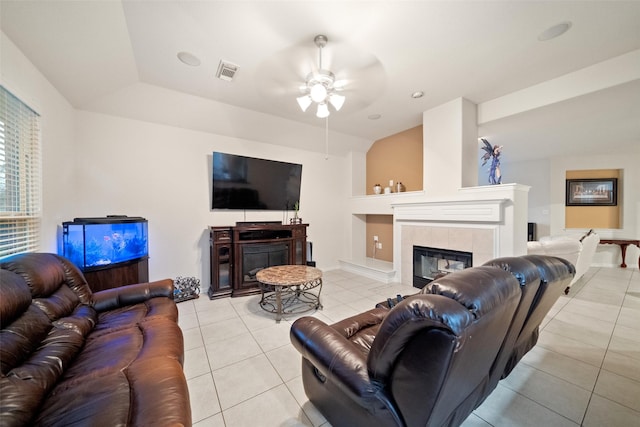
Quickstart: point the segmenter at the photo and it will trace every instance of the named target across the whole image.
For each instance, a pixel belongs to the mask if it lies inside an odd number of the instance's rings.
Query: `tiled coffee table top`
[[[316,268],[302,265],[282,265],[267,268],[260,271],[256,274],[256,277],[259,282],[270,285],[287,286],[291,286],[303,284],[322,278],[322,271]]]

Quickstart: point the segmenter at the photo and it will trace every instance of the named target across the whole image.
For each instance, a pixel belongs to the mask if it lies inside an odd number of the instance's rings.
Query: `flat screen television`
[[[218,152],[213,152],[213,172],[212,209],[270,210],[293,210],[300,197],[302,165],[278,161],[248,157]]]

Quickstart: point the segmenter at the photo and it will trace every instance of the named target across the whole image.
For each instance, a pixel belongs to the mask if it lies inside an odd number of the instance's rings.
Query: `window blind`
[[[13,254],[38,250],[40,242],[41,202],[41,159],[39,115],[2,86],[0,86],[0,258]]]

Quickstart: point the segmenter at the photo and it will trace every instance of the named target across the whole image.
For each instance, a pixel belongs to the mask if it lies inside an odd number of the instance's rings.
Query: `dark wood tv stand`
[[[210,299],[241,296],[260,293],[260,289],[255,275],[260,269],[272,266],[289,264],[304,265],[306,261],[306,230],[308,224],[285,225],[280,223],[266,222],[248,223],[244,222],[231,226],[218,226],[210,227],[210,255],[211,281],[208,293]]]

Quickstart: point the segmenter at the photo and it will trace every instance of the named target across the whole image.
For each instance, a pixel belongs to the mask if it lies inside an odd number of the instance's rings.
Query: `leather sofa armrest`
[[[414,297],[420,293],[415,293],[417,294],[403,295],[396,295],[396,297],[391,298],[391,297],[384,301],[379,302],[375,305],[375,309],[376,308],[390,309],[394,307],[402,301],[409,298],[409,299]]]
[[[389,308],[383,307],[375,307],[375,308],[351,317],[342,320],[330,326],[332,330],[336,331],[344,337],[348,339],[359,333],[359,332],[372,326],[379,325],[384,319],[388,313]]]
[[[318,319],[311,317],[304,317],[295,321],[290,330],[290,339],[294,346],[304,358],[310,361],[319,372],[321,381],[330,380],[337,384],[341,384],[341,389],[362,405],[363,401],[374,399],[379,388],[372,383],[368,374],[366,356],[353,344],[337,331],[330,326]]]
[[[136,304],[157,297],[164,297],[173,298],[173,282],[170,278],[159,281],[128,285],[96,292],[93,295],[93,306],[99,312],[110,310],[125,306]]]

